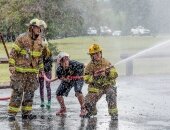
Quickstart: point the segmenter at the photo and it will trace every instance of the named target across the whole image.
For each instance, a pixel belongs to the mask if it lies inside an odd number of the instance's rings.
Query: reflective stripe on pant
[[[23,93],[24,92],[20,92],[13,90],[13,91],[9,105],[8,110],[8,112],[11,116],[11,114],[15,115],[19,112],[20,108],[21,101],[22,101]],[[25,92],[24,95],[23,102],[22,102],[22,106],[21,110],[23,114],[28,114],[32,111],[32,107],[34,94],[33,92]]]
[[[22,96],[23,94],[22,93],[24,92],[20,91],[13,90],[10,101],[8,108],[8,113],[11,115],[15,115],[19,112],[20,108],[20,105],[22,100]]]
[[[97,114],[97,110],[96,105],[97,101],[100,99],[103,94],[103,91],[100,90],[96,88],[88,88],[88,93],[85,97],[85,106],[88,112],[88,114],[93,115]]]
[[[110,115],[116,114],[118,113],[117,106],[117,95],[116,88],[110,87],[108,87],[104,89],[97,92],[98,93],[93,92],[92,94],[92,92],[88,92],[88,93],[85,97],[85,105],[86,107],[89,112],[92,112],[96,111],[96,104],[100,98],[101,98],[103,94],[106,94],[106,100],[108,104],[108,110]]]
[[[110,87],[106,89],[105,90],[106,96],[106,100],[108,104],[108,111],[110,115],[117,115],[118,114],[117,105],[117,88],[115,87]]]
[[[33,102],[34,92],[28,91],[29,92],[25,92],[22,104],[22,108],[21,109],[22,113],[26,115],[30,113],[32,110],[32,106]]]
[[[38,87],[38,83],[36,79],[36,75],[17,74],[11,78],[11,87],[13,90],[11,97],[10,103],[9,104],[8,111],[9,115],[16,115],[19,110],[19,109],[22,104],[22,108],[21,109],[23,114],[29,114],[31,112],[32,108],[34,93],[35,89]]]
[[[114,115],[118,115],[118,109],[116,108],[110,108],[108,109],[109,115],[114,116]]]

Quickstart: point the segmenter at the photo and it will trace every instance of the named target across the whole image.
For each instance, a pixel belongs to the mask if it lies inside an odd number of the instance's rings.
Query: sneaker
[[[32,120],[37,118],[37,116],[32,114],[28,114],[30,115],[22,115],[22,119],[26,120],[27,119]]]
[[[46,103],[46,108],[49,109],[51,108],[51,101],[48,101],[47,105]]]
[[[40,106],[41,108],[45,107],[45,103],[43,102],[42,101]]]
[[[8,116],[8,121],[11,122],[16,120],[15,116],[11,115]]]
[[[65,115],[66,111],[66,110],[65,106],[64,108],[60,108],[60,110],[55,114],[58,115]]]

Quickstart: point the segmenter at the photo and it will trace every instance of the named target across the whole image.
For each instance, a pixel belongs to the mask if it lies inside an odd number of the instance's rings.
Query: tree
[[[151,10],[151,4],[150,0],[111,0],[113,10],[118,14],[122,14],[123,13],[126,19],[124,19],[125,21],[123,26],[124,30],[124,31],[128,32],[131,27],[135,26],[142,25],[146,27],[148,27],[150,22],[149,17],[151,12],[150,8]]]
[[[70,8],[71,7],[67,6],[73,4],[70,2],[76,3],[72,1],[58,0],[24,0],[26,1],[18,0],[9,0],[3,1],[5,0],[0,0],[0,9],[2,13],[0,14],[1,30],[1,31],[5,32],[10,28],[12,27],[15,31],[20,33],[24,31],[25,31],[26,27],[25,28],[25,23],[27,23],[33,18],[39,18],[45,20],[46,23],[47,21],[48,27],[48,32],[49,30],[48,37],[50,38],[54,38],[59,36],[63,37],[64,36],[74,36],[80,34],[81,32],[83,21],[79,9],[78,9],[74,7]]]

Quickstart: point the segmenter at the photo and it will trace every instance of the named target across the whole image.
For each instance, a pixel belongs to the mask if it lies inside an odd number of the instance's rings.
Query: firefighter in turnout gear
[[[117,102],[116,100],[117,94],[115,84],[116,84],[115,80],[118,76],[118,75],[114,67],[115,66],[110,65],[112,64],[104,58],[102,56],[102,51],[101,47],[97,44],[92,44],[89,49],[89,54],[91,58],[91,60],[88,64],[85,69],[85,74],[84,79],[85,81],[88,85],[88,93],[85,97],[85,106],[87,110],[87,115],[85,116],[89,116],[96,115],[97,113],[96,104],[103,94],[106,94],[106,100],[108,104],[108,109],[109,115],[113,118],[111,119],[117,120],[118,118]]]
[[[36,115],[31,114],[33,102],[34,93],[35,91],[38,87],[39,86],[37,78],[37,74],[44,74],[43,69],[43,65],[42,52],[43,48],[41,35],[41,26],[43,26],[41,20],[37,19],[32,19],[28,25],[28,31],[25,33],[18,36],[15,42],[12,47],[10,54],[9,63],[9,70],[11,74],[11,80],[10,85],[13,90],[11,97],[11,98],[8,109],[8,113],[9,117],[8,116],[9,121],[14,121],[15,119],[16,114],[21,110],[22,115],[22,119],[35,119]]]

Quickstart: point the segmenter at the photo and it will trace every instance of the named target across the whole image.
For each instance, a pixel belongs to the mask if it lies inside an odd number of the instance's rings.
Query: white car
[[[150,30],[145,28],[141,26],[137,26],[139,27],[133,28],[131,30],[131,34],[134,35],[150,35]]]
[[[122,32],[123,31],[117,30],[113,32],[112,35],[115,36],[120,36]]]
[[[87,34],[90,35],[97,35],[97,31],[95,27],[89,27],[87,31]]]
[[[112,35],[112,31],[109,27],[105,26],[100,26],[100,35]]]

